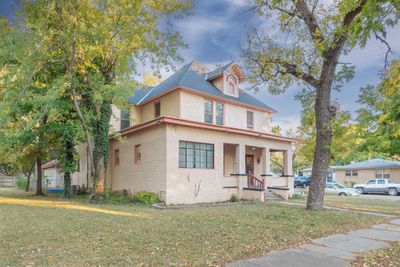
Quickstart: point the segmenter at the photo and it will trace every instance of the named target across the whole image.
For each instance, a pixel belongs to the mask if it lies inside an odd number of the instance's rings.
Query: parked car
[[[325,195],[329,195],[348,196],[359,196],[360,194],[358,191],[358,190],[352,188],[348,188],[343,185],[342,184],[329,182],[330,183],[326,183],[325,188]]]
[[[303,187],[305,188],[309,186],[310,184],[310,177],[308,176],[299,176],[294,179],[294,187]]]
[[[395,183],[393,180],[389,179],[371,179],[373,180],[369,180],[366,184],[357,184],[352,187],[356,189],[361,193],[359,194],[376,193],[387,193],[392,196],[395,196],[399,194],[400,190],[400,185],[399,183]]]

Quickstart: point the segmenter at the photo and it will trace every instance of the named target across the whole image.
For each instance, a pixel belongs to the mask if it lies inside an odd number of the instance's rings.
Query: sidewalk
[[[330,267],[351,266],[351,261],[361,253],[391,246],[388,241],[400,241],[400,219],[396,219],[387,224],[381,224],[375,225],[370,228],[362,229],[350,232],[347,234],[339,234],[313,240],[309,243],[302,245],[301,247],[272,252],[265,256],[257,258],[252,258],[229,264],[228,266],[233,267],[239,266],[244,267],[250,266],[254,267],[259,266],[300,267],[319,266]]]

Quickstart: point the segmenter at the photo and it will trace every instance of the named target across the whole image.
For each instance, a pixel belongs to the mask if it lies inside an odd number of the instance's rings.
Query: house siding
[[[346,170],[335,170],[336,176],[336,180],[338,183],[342,183],[348,185],[346,186],[351,186],[352,183],[365,183],[369,180],[371,179],[375,179],[376,171],[378,170],[374,169],[360,169],[362,170],[358,170],[358,176],[346,176]],[[389,173],[390,174],[392,179],[400,182],[400,169],[385,169],[385,173]]]

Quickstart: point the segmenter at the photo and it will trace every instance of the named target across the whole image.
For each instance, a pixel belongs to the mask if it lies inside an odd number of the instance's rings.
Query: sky
[[[193,0],[193,7],[189,15],[173,21],[174,28],[180,32],[188,48],[180,51],[185,61],[175,64],[179,67],[193,60],[201,62],[212,68],[216,65],[239,60],[241,49],[245,48],[246,34],[254,28],[262,27],[264,32],[273,31],[267,21],[252,12],[248,12],[249,4],[247,0]],[[383,67],[386,48],[379,40],[371,39],[364,49],[356,48],[348,55],[341,58],[340,61],[349,62],[355,65],[356,71],[354,79],[344,85],[341,92],[333,92],[332,98],[339,102],[342,109],[353,113],[361,106],[356,102],[359,92],[359,88],[369,84],[375,85],[379,83],[379,74]],[[268,93],[266,87],[261,87],[257,93],[251,92],[254,96],[273,108],[278,112],[272,116],[272,123],[281,127],[284,132],[290,129],[296,129],[300,123],[300,114],[301,106],[293,97],[301,88],[292,87],[281,95],[272,95]],[[387,32],[388,41],[396,53],[395,57],[399,58],[400,50],[400,27],[399,25]],[[0,0],[0,14],[12,17],[15,0]],[[165,71],[161,73],[164,79],[173,74]],[[245,84],[241,89],[248,90],[249,85]],[[327,3],[331,0],[323,0]]]

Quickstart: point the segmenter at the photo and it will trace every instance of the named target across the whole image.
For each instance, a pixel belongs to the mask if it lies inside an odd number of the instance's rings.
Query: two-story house
[[[110,138],[110,162],[108,183],[113,191],[126,190],[130,193],[145,191],[158,193],[167,204],[181,204],[226,201],[233,195],[243,198],[255,198],[263,200],[263,190],[267,187],[279,187],[290,194],[293,190],[292,169],[292,146],[296,139],[273,135],[270,131],[270,116],[275,112],[272,108],[240,89],[239,85],[246,79],[238,64],[231,63],[211,71],[197,61],[186,65],[159,85],[145,89],[137,89],[129,100],[130,112],[115,117],[112,123],[115,127],[121,126],[122,141]],[[281,151],[284,155],[284,175],[280,177],[270,177],[270,152]],[[84,178],[86,174],[77,174]]]

